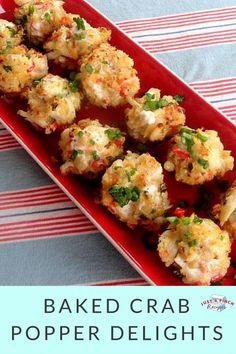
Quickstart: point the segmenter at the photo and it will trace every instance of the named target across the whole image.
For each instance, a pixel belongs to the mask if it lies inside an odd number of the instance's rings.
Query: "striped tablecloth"
[[[89,221],[45,174],[1,125],[0,128],[0,285],[46,285],[87,284],[142,285],[146,284]],[[114,21],[129,35],[157,57],[224,113],[230,119],[236,121],[236,5],[235,0],[201,0],[197,1],[181,0],[127,0],[123,1],[113,0],[107,1],[91,0],[89,1]]]

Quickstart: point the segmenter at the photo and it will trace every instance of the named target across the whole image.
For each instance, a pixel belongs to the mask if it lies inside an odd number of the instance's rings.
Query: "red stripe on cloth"
[[[59,231],[52,233],[43,233],[42,235],[32,236],[23,236],[7,238],[0,238],[0,243],[6,243],[20,241],[24,241],[40,239],[44,238],[55,237],[64,237],[72,235],[87,234],[91,234],[97,231],[96,228],[89,226],[89,227],[81,229],[81,230],[76,229],[74,230],[70,230],[65,233],[66,232],[57,232]]]
[[[84,285],[101,286],[122,286],[127,285],[125,286],[140,285],[150,285],[143,279],[123,279],[119,280],[113,280],[101,282],[86,284]]]
[[[78,223],[79,222],[70,223],[66,224],[62,223],[54,224],[53,223],[42,226],[38,226],[34,228],[24,227],[26,228],[17,228],[17,227],[0,231],[0,238],[5,237],[11,237],[17,235],[29,235],[37,237],[35,236],[43,235],[46,233],[48,235],[55,232],[66,233],[71,230],[78,231],[82,230],[82,231],[88,228],[92,228],[95,229],[95,228],[88,219],[86,221]]]
[[[0,229],[7,226],[16,226],[20,227],[23,225],[34,225],[32,224],[51,222],[52,220],[57,221],[55,220],[60,221],[64,220],[64,222],[68,222],[68,220],[73,219],[73,220],[76,219],[81,220],[79,219],[84,219],[88,220],[78,209],[78,214],[59,216],[53,216],[45,218],[41,218],[30,220],[17,221],[9,222],[5,222],[4,224],[0,224]]]
[[[204,81],[194,82],[190,83],[190,86],[193,86],[197,88],[205,88],[203,89],[209,88],[220,87],[220,86],[225,84],[228,85],[234,85],[236,82],[236,77],[233,77],[229,78],[225,78],[213,80],[208,81]]]
[[[155,20],[155,23],[159,22],[160,23],[164,22],[168,24],[169,23],[171,23],[176,20],[179,22],[191,19],[192,21],[196,18],[207,18],[213,16],[217,16],[217,14],[225,14],[234,12],[236,9],[236,7],[228,7],[226,8],[222,8],[199,11],[198,11],[186,13],[182,13],[174,15],[170,15],[153,18],[139,19],[129,20],[116,22],[120,26],[133,26],[138,25],[143,23],[147,23],[152,24]]]
[[[189,22],[185,22],[177,21],[171,25],[154,23],[153,24],[149,24],[133,26],[128,26],[128,27],[117,24],[122,29],[128,34],[133,34],[141,32],[150,31],[163,30],[167,29],[172,29],[195,25],[209,24],[209,22],[219,22],[224,21],[235,20],[236,11],[235,13],[228,15],[219,16],[215,16],[215,15],[211,18],[206,19],[206,20],[202,19],[190,20]]]
[[[19,209],[17,208],[28,207],[32,207],[43,206],[43,205],[47,206],[59,203],[70,202],[70,201],[66,196],[63,198],[56,199],[52,201],[47,200],[40,202],[39,201],[34,203],[29,203],[31,202],[26,203],[26,202],[19,203],[16,205],[11,204],[7,204],[2,206],[0,206],[0,211],[6,210]]]
[[[199,43],[187,45],[171,46],[166,48],[162,47],[164,48],[153,47],[155,48],[149,48],[150,53],[156,54],[157,53],[161,53],[169,51],[175,51],[199,47],[201,47],[218,44],[223,44],[232,43],[236,42],[236,35],[235,38],[230,38],[214,39],[206,41],[203,41]]]
[[[178,36],[164,39],[139,41],[139,42],[147,48],[154,45],[158,44],[159,48],[161,46],[168,46],[168,44],[176,44],[184,42],[190,42],[194,40],[199,41],[200,39],[203,40],[214,38],[220,38],[227,35],[227,37],[235,36],[236,34],[236,29],[231,29],[229,30],[224,30],[218,31],[199,34],[191,34],[182,36]]]
[[[46,192],[55,191],[53,190],[60,191],[61,191],[57,185],[53,184],[49,185],[48,185],[40,187],[35,187],[28,189],[21,190],[17,190],[5,192],[1,192],[0,195],[0,199],[3,195],[3,197],[7,196],[11,196],[26,195],[34,193],[35,195],[44,191]]]
[[[53,198],[64,196],[66,195],[61,191],[59,190],[48,190],[44,192],[34,193],[33,193],[29,195],[0,195],[0,204],[3,202],[11,202],[12,200],[12,203],[20,201],[28,201],[28,200],[32,201],[37,200],[46,199],[50,197],[55,197]]]

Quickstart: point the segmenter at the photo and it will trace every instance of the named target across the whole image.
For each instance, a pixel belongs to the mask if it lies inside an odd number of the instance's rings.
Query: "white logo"
[[[208,300],[204,300],[201,304],[202,306],[206,306],[207,308],[207,309],[215,311],[220,312],[224,310],[228,307],[231,307],[235,304],[232,301],[227,299],[226,296],[222,295],[212,295],[210,299]]]

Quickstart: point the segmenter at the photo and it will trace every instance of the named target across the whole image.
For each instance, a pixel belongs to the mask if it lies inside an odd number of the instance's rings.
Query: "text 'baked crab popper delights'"
[[[76,124],[66,129],[62,132],[59,145],[62,152],[62,156],[64,163],[61,167],[62,174],[76,174],[92,179],[99,177],[113,161],[123,153],[123,147],[125,139],[120,130],[106,125],[104,126],[97,120],[83,119]]]
[[[172,136],[178,132],[179,128],[185,124],[185,119],[186,119],[183,108],[178,105],[184,98],[180,96],[163,96],[162,98],[159,89],[151,88],[142,98],[132,99],[128,102],[132,105],[132,108],[126,110],[126,121],[129,135],[138,141],[143,142],[148,142],[161,141],[168,137]]]
[[[53,60],[57,63],[68,66],[72,68],[78,68],[78,61],[84,56],[89,54],[97,47],[101,44],[108,41],[111,35],[111,31],[105,28],[95,28],[89,25],[84,19],[79,17],[78,15],[68,14],[67,17],[67,24],[62,26],[57,30],[53,33],[49,40],[44,44],[44,47],[48,53],[48,59]]]
[[[224,230],[228,231],[229,235],[231,236],[232,240],[236,240],[236,180],[232,185],[222,197],[221,202],[221,203],[215,206],[214,209],[213,213],[216,214],[216,218],[220,220],[220,225]]]
[[[219,281],[225,275],[230,264],[229,254],[231,245],[228,233],[222,230],[212,221],[208,219],[201,219],[194,214],[190,217],[181,217],[183,218],[172,217],[166,218],[170,223],[169,228],[160,236],[158,246],[158,251],[161,259],[167,267],[172,265],[178,268],[183,278],[183,283],[194,285],[209,285],[213,282]]]
[[[81,101],[81,96],[79,92],[71,89],[69,81],[58,76],[49,74],[40,80],[35,81],[33,86],[28,93],[28,109],[26,112],[21,110],[17,112],[36,127],[44,130],[46,134],[50,134],[59,127],[64,127],[72,123],[76,116],[76,112],[80,109]]]
[[[46,56],[38,52],[33,49],[29,49],[23,45],[20,45],[6,50],[1,52],[0,57],[0,91],[7,94],[20,94],[24,97],[24,90],[31,86],[34,80],[40,79],[45,76],[48,72],[48,65]]]
[[[30,42],[36,45],[40,43],[45,41],[49,35],[51,35],[53,31],[60,27],[66,19],[67,14],[63,8],[64,1],[50,0],[15,0],[16,4],[20,5],[20,7],[16,8],[14,14],[16,19],[16,23],[22,25]]]
[[[131,228],[141,225],[149,229],[158,229],[163,220],[163,216],[165,212],[169,207],[168,197],[163,178],[163,171],[159,162],[148,153],[140,155],[134,153],[128,152],[124,160],[118,159],[108,168],[102,179],[102,204],[109,209],[110,212],[117,216],[120,220],[124,222]]]
[[[85,93],[90,102],[95,105],[106,108],[109,106],[115,107],[127,103],[128,99],[133,97],[139,91],[140,85],[136,70],[134,68],[134,61],[125,53],[108,44],[103,44],[95,49],[91,54],[84,58],[81,68],[81,74],[79,75]]]
[[[17,46],[22,42],[23,38],[23,31],[21,27],[17,27],[14,23],[7,21],[3,19],[0,19],[0,52],[5,51],[13,47]]]
[[[171,142],[171,146],[168,152],[167,160],[164,165],[165,169],[170,172],[174,171],[176,180],[191,185],[203,184],[205,182],[213,180],[216,177],[221,177],[228,171],[232,170],[234,165],[234,159],[231,155],[231,151],[226,151],[216,131],[212,130],[192,129],[188,127],[182,127],[179,133],[172,138]]]

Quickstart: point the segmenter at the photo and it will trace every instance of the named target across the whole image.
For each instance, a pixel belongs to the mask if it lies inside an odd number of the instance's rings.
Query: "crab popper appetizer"
[[[184,125],[186,119],[183,108],[178,105],[184,98],[180,96],[163,96],[162,98],[159,89],[151,88],[142,98],[138,98],[130,101],[132,108],[126,110],[126,122],[129,134],[131,136],[138,141],[143,142],[152,142],[161,141],[168,137],[170,137],[177,133],[180,127]]]
[[[183,282],[188,284],[197,285],[208,285],[219,280],[225,275],[230,264],[229,254],[231,245],[228,233],[222,230],[212,221],[208,219],[202,219],[194,214],[190,217],[182,217],[184,218],[170,217],[166,219],[170,222],[169,228],[160,236],[158,246],[158,251],[161,259],[167,267],[173,265],[178,268],[183,277]]]
[[[6,51],[11,48],[17,46],[22,42],[23,38],[23,31],[21,27],[17,27],[14,23],[7,21],[3,19],[0,19],[0,52],[2,52]]]
[[[63,127],[72,123],[76,116],[76,112],[80,109],[81,101],[81,94],[78,92],[72,92],[69,81],[58,76],[50,74],[40,80],[35,81],[33,86],[28,93],[28,109],[26,112],[21,110],[17,112],[36,127],[44,130],[46,134],[50,134],[59,127]]]
[[[78,67],[78,61],[84,56],[89,54],[97,47],[101,44],[108,41],[111,35],[111,31],[105,28],[94,28],[88,24],[85,20],[81,18],[77,15],[67,15],[67,22],[68,22],[66,26],[62,26],[52,34],[51,38],[45,43],[44,47],[48,53],[48,58],[55,61],[57,63],[64,65],[68,65],[74,68]]]
[[[124,52],[113,47],[108,44],[103,44],[97,48],[83,60],[80,77],[86,96],[92,104],[106,108],[109,106],[116,107],[126,103],[128,99],[133,97],[138,91],[140,87],[140,83],[135,69],[133,60]]]
[[[109,126],[103,125],[97,120],[83,119],[76,124],[66,129],[62,132],[59,145],[62,152],[62,156],[64,163],[61,167],[62,174],[75,174],[83,176],[90,179],[95,179],[105,172],[106,168],[111,165],[111,163],[123,153],[123,147],[125,140],[125,138],[119,129],[113,128]]]
[[[48,64],[46,55],[44,55],[32,49],[29,50],[26,46],[21,45],[16,47],[8,49],[0,54],[0,91],[7,94],[23,94],[23,92],[26,88],[31,86],[34,80],[39,79],[47,75],[48,71]]]
[[[60,27],[67,19],[67,15],[63,8],[64,1],[52,0],[33,0],[31,1],[17,1],[20,7],[15,10],[14,14],[16,19],[16,23],[22,25],[26,32],[28,38],[30,42],[36,45],[44,41],[51,35],[53,31]]]
[[[202,184],[215,178],[223,176],[226,172],[232,170],[234,165],[234,159],[231,155],[231,151],[226,151],[216,131],[212,130],[204,130],[200,129],[194,130],[187,127],[182,127],[179,133],[172,138],[170,149],[168,153],[167,160],[164,165],[165,169],[170,172],[174,171],[176,180],[191,185],[195,185]]]
[[[159,162],[148,153],[140,155],[129,152],[123,160],[119,159],[114,162],[110,168],[108,168],[102,179],[102,204],[108,208],[110,212],[117,216],[120,220],[126,223],[131,228],[141,225],[149,229],[158,228],[163,220],[163,215],[169,207],[168,197],[163,177],[163,171]]]
[[[236,240],[236,180],[232,185],[222,197],[221,203],[215,206],[214,209],[216,213],[216,217],[220,220],[220,225],[225,231],[226,229],[233,240]]]

